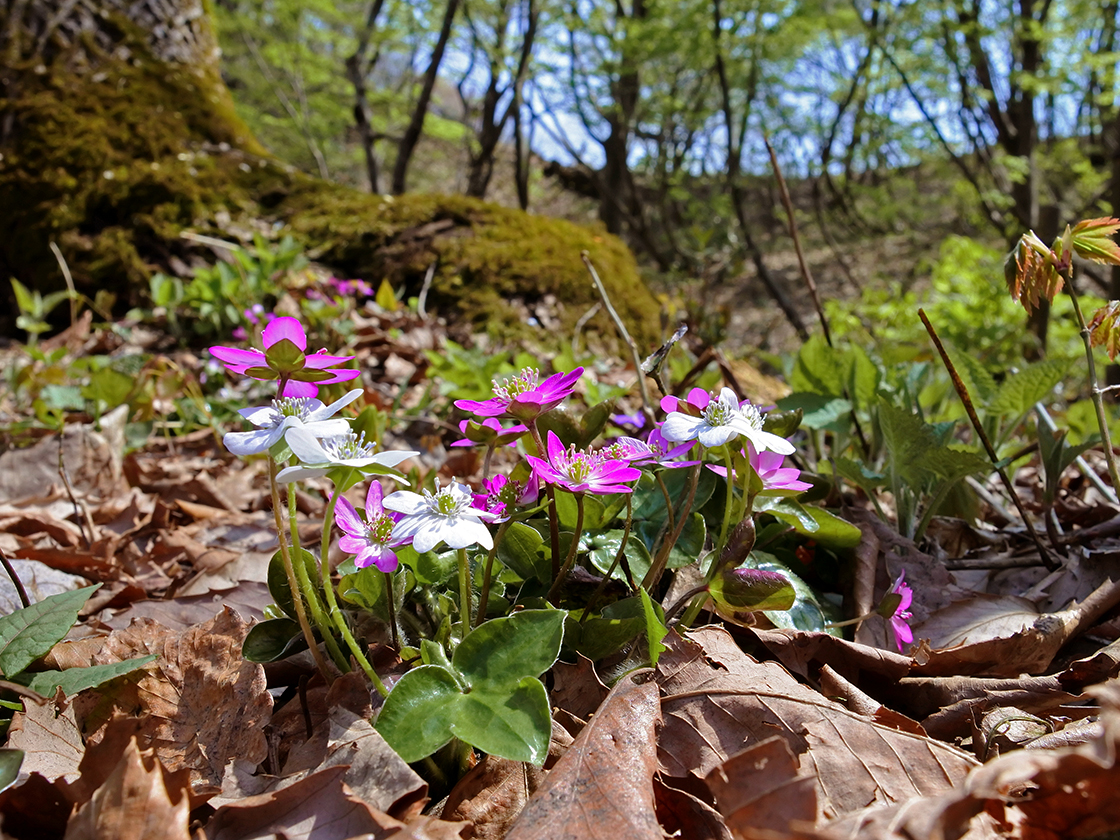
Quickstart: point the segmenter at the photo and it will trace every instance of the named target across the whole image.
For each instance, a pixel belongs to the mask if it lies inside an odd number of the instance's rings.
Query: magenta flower
[[[573,392],[575,383],[583,373],[583,368],[579,367],[568,374],[558,373],[538,383],[539,373],[535,369],[525,368],[516,376],[503,380],[501,384],[494,380],[494,397],[486,401],[460,400],[455,401],[455,406],[479,417],[512,417],[524,422],[528,422],[557,406]]]
[[[800,470],[783,467],[785,456],[774,452],[766,451],[759,453],[750,445],[744,453],[762,482],[763,488],[760,495],[776,495],[788,492],[799,493],[812,488],[812,484],[799,480]],[[706,468],[725,478],[727,474],[726,467],[710,464]]]
[[[546,449],[548,461],[532,456],[526,456],[537,477],[547,483],[556,484],[573,493],[591,492],[596,494],[633,492],[625,483],[641,478],[641,471],[630,466],[626,459],[612,458],[600,452],[588,452],[571,447],[566,450],[557,435],[550,430],[547,437]]]
[[[794,453],[794,446],[786,439],[763,430],[763,414],[748,399],[740,402],[730,388],[724,387],[719,394],[709,394],[698,388],[693,389],[685,403],[671,396],[662,399],[662,407],[670,412],[661,428],[666,439],[674,441],[698,440],[704,446],[710,448],[722,445],[740,435],[746,437],[758,452],[768,450],[785,455]]]
[[[454,447],[464,447],[482,444],[495,447],[505,445],[514,445],[519,438],[528,432],[528,428],[520,423],[504,429],[496,418],[487,418],[481,422],[473,420],[462,420],[459,424],[460,431],[465,437],[450,444]]]
[[[913,633],[907,622],[912,618],[912,613],[908,611],[913,599],[913,589],[904,582],[905,571],[903,569],[888,593],[884,598],[879,608],[879,614],[886,618],[894,634],[896,646],[900,652],[915,639]]]
[[[621,437],[603,451],[610,457],[628,460],[634,466],[660,466],[674,468],[696,465],[697,461],[681,461],[675,460],[693,448],[695,441],[688,441],[676,445],[664,437],[659,427],[652,429],[645,441],[630,437]]]
[[[378,481],[371,481],[367,494],[364,516],[359,516],[353,505],[344,496],[337,496],[336,509],[336,521],[345,534],[340,540],[339,545],[344,552],[355,555],[355,564],[359,569],[373,565],[383,572],[394,572],[399,565],[397,555],[390,549],[402,543],[393,539],[392,532],[397,521],[401,518],[399,514],[387,513],[382,505],[383,491]]]
[[[523,484],[500,474],[491,477],[484,484],[484,493],[473,494],[473,507],[498,515],[494,522],[501,522],[508,518],[506,512],[509,507],[530,505],[538,500],[540,482],[537,474],[533,473],[527,482]]]
[[[359,376],[361,371],[331,367],[354,358],[353,356],[333,356],[321,351],[307,355],[307,339],[303,326],[296,318],[280,317],[271,321],[264,329],[262,335],[264,352],[254,349],[249,350],[223,346],[212,346],[209,351],[231,371],[264,381],[282,378],[324,384],[349,381]]]

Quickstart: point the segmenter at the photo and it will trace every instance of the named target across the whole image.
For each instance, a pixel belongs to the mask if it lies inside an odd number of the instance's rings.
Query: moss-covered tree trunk
[[[414,294],[430,266],[437,268],[428,307],[506,331],[543,300],[553,300],[561,322],[571,326],[596,300],[580,260],[580,251],[589,250],[618,307],[645,345],[657,342],[656,303],[641,280],[634,259],[620,240],[605,233],[458,196],[405,195],[386,200],[308,177],[268,155],[239,120],[219,72],[219,51],[203,0],[0,0],[0,293],[9,299],[0,314],[0,334],[13,332],[14,306],[6,278],[14,277],[33,289],[51,290],[64,284],[49,243],[58,244],[80,290],[90,296],[102,288],[117,295],[120,308],[142,302],[153,270],[182,274],[214,256],[185,230],[233,240],[290,230],[339,274],[378,282],[384,278]]]

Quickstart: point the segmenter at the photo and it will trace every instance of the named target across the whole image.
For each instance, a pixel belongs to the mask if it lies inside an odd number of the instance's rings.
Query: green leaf
[[[987,407],[987,413],[995,415],[1007,415],[1016,416],[1026,413],[1038,402],[1047,399],[1061,380],[1069,366],[1068,361],[1057,359],[1049,359],[1032,364],[1017,373],[1011,375],[1001,384],[995,397]]]
[[[20,768],[25,755],[23,750],[5,748],[0,750],[0,792],[9,788],[18,780]]]
[[[17,305],[21,312],[41,319],[42,313],[37,310],[41,307],[37,307],[35,298],[29,289],[17,280],[11,277],[10,282],[16,298]]]
[[[432,551],[419,554],[410,546],[403,546],[395,550],[401,563],[411,569],[415,575],[418,583],[425,586],[437,586],[449,580],[455,573],[457,569],[457,552],[449,551],[438,554]]]
[[[472,688],[487,686],[495,688],[519,682],[525,677],[536,677],[552,666],[558,657],[563,637],[565,610],[524,610],[507,617],[487,621],[466,636],[455,651],[452,660],[454,666],[463,676]]]
[[[869,496],[886,483],[887,476],[869,469],[866,465],[848,458],[840,457],[833,460],[837,474],[864,490]]]
[[[585,448],[595,440],[603,430],[609,420],[611,414],[615,409],[615,400],[605,400],[589,408],[580,419],[580,433],[577,445],[581,448]]]
[[[250,629],[242,645],[242,655],[248,661],[258,663],[274,662],[285,658],[306,647],[306,641],[297,622],[289,618],[276,618],[259,622]]]
[[[677,569],[696,561],[702,552],[707,536],[706,527],[703,516],[699,513],[691,513],[687,519],[677,541],[670,550],[666,568]],[[654,542],[660,529],[661,522],[642,521],[638,523],[637,531],[646,548],[652,554],[654,547]]]
[[[392,312],[396,311],[399,305],[396,295],[392,287],[387,278],[383,278],[376,293],[374,300],[379,307],[388,312]]]
[[[0,618],[0,673],[10,679],[26,669],[29,664],[45,654],[67,634],[76,621],[81,608],[89,598],[101,585],[97,584],[89,587],[57,594]]]
[[[581,539],[581,546],[587,551],[593,566],[605,575],[611,566],[622,542],[623,531],[619,529],[603,532],[585,533]],[[640,581],[652,565],[652,558],[641,538],[632,531],[625,548],[625,558],[636,581]],[[625,573],[621,563],[613,571],[612,578],[625,581]]]
[[[139,669],[156,660],[158,655],[152,654],[119,662],[85,667],[71,668],[64,671],[55,670],[36,672],[27,684],[28,688],[48,697],[52,696],[60,686],[65,695],[69,697],[87,689],[96,687],[115,678]]]
[[[270,593],[275,602],[286,615],[294,619],[296,615],[291,590],[286,572],[284,568],[282,554],[278,549],[270,559],[267,574],[267,584]]]
[[[879,403],[879,422],[885,445],[891,458],[891,467],[895,470],[913,487],[920,487],[923,480],[924,458],[928,451],[937,445],[932,429],[916,415],[896,407],[882,398]]]
[[[803,391],[822,395],[840,397],[845,379],[843,362],[840,352],[829,346],[821,334],[815,333],[803,344],[798,354],[790,379],[790,384],[794,391]]]
[[[829,628],[825,626],[831,619],[826,614],[821,601],[811,587],[788,567],[774,556],[765,552],[754,552],[747,564],[750,568],[777,572],[785,576],[790,582],[796,594],[796,601],[789,610],[770,610],[763,613],[778,628],[797,629],[816,632],[823,631],[838,637],[842,637],[842,631],[837,628]]]
[[[459,697],[454,710],[454,718],[450,728],[453,734],[487,753],[516,761],[525,761],[541,767],[546,759],[551,732],[551,721],[548,695],[541,681],[533,677],[524,677],[512,691],[480,689]]]
[[[861,539],[861,533],[858,527],[819,507],[802,505],[791,499],[777,499],[772,506],[766,507],[766,511],[793,526],[798,533],[811,537],[820,545],[833,549],[846,549],[856,547]]]
[[[565,649],[581,653],[593,662],[617,652],[622,646],[633,639],[645,629],[645,616],[641,600],[635,596],[618,601],[605,608],[599,617],[589,617],[581,624],[571,619],[566,623]]]
[[[974,402],[983,409],[991,403],[995,396],[999,387],[992,375],[978,358],[967,352],[956,352],[951,355],[955,365],[968,386]]]
[[[925,467],[945,481],[953,482],[970,475],[981,473],[990,473],[993,469],[991,463],[987,458],[975,452],[945,447],[939,447],[927,453]]]
[[[538,551],[544,540],[533,527],[516,522],[509,525],[497,547],[497,556],[500,561],[524,580],[537,579],[548,582],[551,571],[551,565]]]
[[[861,346],[853,344],[848,351],[851,361],[851,371],[849,387],[849,394],[858,408],[868,409],[874,402],[881,379],[881,372]]]
[[[777,404],[782,411],[800,410],[803,412],[802,425],[812,429],[827,429],[831,431],[846,431],[850,423],[849,414],[853,405],[846,399],[813,393],[798,392],[779,400]]]
[[[574,531],[578,516],[578,504],[574,495],[565,491],[561,491],[556,494],[557,513],[561,530]],[[597,499],[588,495],[584,495],[584,530],[600,528],[605,510],[605,505]]]
[[[653,602],[644,588],[639,588],[645,623],[651,666],[656,668],[660,654],[667,648],[662,641],[669,631],[664,620],[664,616]]]
[[[375,727],[405,762],[412,763],[429,756],[452,739],[451,725],[455,718],[458,702],[462,695],[461,687],[454,674],[446,668],[434,665],[423,665],[405,674],[392,689],[375,722]]]

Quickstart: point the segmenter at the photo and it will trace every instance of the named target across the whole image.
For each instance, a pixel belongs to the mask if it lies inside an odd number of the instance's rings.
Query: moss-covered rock
[[[657,304],[641,279],[634,258],[620,240],[603,232],[458,196],[408,195],[392,198],[364,194],[306,176],[267,155],[236,116],[227,90],[212,71],[156,59],[130,21],[119,23],[120,43],[110,53],[83,43],[81,60],[62,52],[45,64],[33,57],[14,68],[0,106],[0,123],[9,126],[0,142],[0,278],[15,277],[31,288],[48,291],[62,286],[62,277],[48,243],[59,244],[80,291],[90,295],[103,288],[117,294],[120,307],[141,303],[152,271],[179,272],[202,257],[198,244],[179,236],[186,229],[227,238],[281,222],[340,275],[389,280],[416,295],[430,266],[436,265],[428,306],[497,332],[507,332],[518,318],[512,302],[531,304],[550,294],[556,298],[562,323],[568,328],[598,300],[579,255],[588,250],[616,305],[643,345],[657,342]],[[14,317],[0,315],[0,331],[12,334]],[[612,329],[603,318],[597,322],[609,335]]]

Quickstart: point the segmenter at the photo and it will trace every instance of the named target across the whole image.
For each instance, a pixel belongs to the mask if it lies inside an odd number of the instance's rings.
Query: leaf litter
[[[855,555],[852,597],[858,613],[871,610],[903,568],[913,588],[916,646],[909,655],[896,652],[885,620],[866,620],[851,643],[827,634],[756,627],[705,628],[667,637],[657,669],[619,675],[585,660],[557,664],[549,678],[555,726],[543,768],[483,756],[441,802],[432,802],[426,782],[392,752],[369,722],[374,710],[368,685],[355,673],[326,686],[300,658],[261,667],[240,658],[241,640],[271,601],[265,582],[275,542],[260,465],[231,459],[208,430],[123,453],[123,416],[105,416],[100,431],[80,422],[66,425],[61,451],[76,498],[70,499],[57,470],[59,438],[46,434],[30,449],[0,453],[0,546],[38,597],[93,582],[105,584],[84,609],[84,621],[36,667],[65,669],[159,653],[156,662],[95,689],[26,702],[13,719],[6,746],[26,753],[19,780],[0,795],[4,833],[11,837],[380,838],[797,838],[1050,838],[1103,835],[1120,829],[1116,757],[1120,736],[1120,640],[1117,526],[1103,503],[1062,498],[1058,515],[1081,526],[1064,537],[1065,564],[1052,573],[1041,567],[1022,533],[979,531],[958,521],[933,519],[926,544],[916,545],[856,508],[846,513],[863,534]],[[375,375],[405,377],[417,388],[437,337],[413,347],[368,324],[358,335]],[[300,497],[310,530],[323,500]]]

